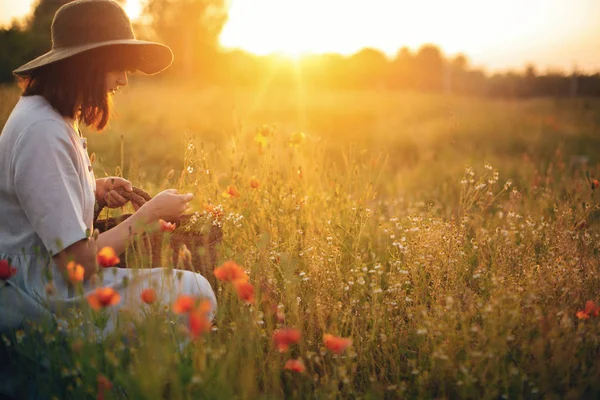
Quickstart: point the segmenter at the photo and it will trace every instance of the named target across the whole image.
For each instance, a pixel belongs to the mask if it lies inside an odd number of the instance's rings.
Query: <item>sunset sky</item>
[[[447,54],[465,53],[475,66],[484,66],[491,70],[514,68],[520,69],[527,63],[535,63],[543,70],[549,67],[570,71],[575,65],[583,71],[600,71],[600,0],[367,0],[228,0],[231,4],[229,20],[221,36],[221,42],[225,47],[239,48],[259,54],[282,52],[294,56],[304,53],[337,52],[350,55],[364,47],[375,47],[392,56],[404,45],[414,49],[425,43],[436,43]],[[0,0],[0,23],[7,23],[11,18],[25,15],[35,0]],[[126,9],[134,19],[141,9],[140,4],[143,0],[127,0]]]

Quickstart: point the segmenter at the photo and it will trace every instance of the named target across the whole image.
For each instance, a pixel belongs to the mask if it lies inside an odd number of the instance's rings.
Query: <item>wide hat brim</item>
[[[173,63],[173,54],[170,48],[164,45],[158,43],[134,39],[123,39],[87,44],[78,46],[62,48],[55,48],[14,70],[13,73],[19,76],[25,76],[29,75],[35,70],[39,68],[84,52],[99,48],[111,46],[132,46],[132,55],[135,59],[136,69],[141,72],[148,75],[154,75],[168,68]]]

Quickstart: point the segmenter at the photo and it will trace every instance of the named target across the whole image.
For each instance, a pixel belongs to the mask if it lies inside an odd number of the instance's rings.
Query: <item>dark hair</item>
[[[110,46],[90,50],[39,68],[34,70],[27,76],[18,78],[19,85],[23,91],[21,96],[41,95],[63,116],[76,119],[88,126],[100,131],[106,126],[109,120],[111,105],[106,86],[106,74],[111,71],[135,71],[136,49],[131,46]]]

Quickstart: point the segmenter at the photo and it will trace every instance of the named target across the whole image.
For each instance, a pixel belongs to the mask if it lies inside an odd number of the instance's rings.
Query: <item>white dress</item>
[[[42,96],[21,97],[0,134],[0,259],[8,259],[18,272],[5,282],[0,281],[0,332],[19,327],[27,320],[40,320],[44,318],[58,318],[69,309],[87,307],[86,298],[97,286],[87,282],[83,286],[83,294],[68,283],[50,256],[88,236],[93,230],[93,215],[95,200],[95,180],[87,150],[86,139],[79,136],[74,126],[70,125]],[[215,295],[208,281],[202,275],[189,271],[168,270],[163,268],[138,270],[109,268],[102,271],[100,285],[114,288],[121,296],[121,303],[109,309],[114,316],[123,306],[135,311],[144,309],[140,297],[142,290],[152,285],[158,293],[158,300],[169,306],[181,293],[206,298],[216,307]],[[49,295],[46,288],[50,280],[55,290]],[[113,317],[106,330],[114,329]]]

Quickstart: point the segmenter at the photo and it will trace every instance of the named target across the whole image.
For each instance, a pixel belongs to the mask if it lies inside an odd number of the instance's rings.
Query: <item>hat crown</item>
[[[129,18],[121,6],[113,0],[77,0],[66,4],[59,8],[54,17],[51,28],[52,34],[52,49],[65,48],[116,40],[123,40],[136,39]]]

